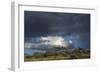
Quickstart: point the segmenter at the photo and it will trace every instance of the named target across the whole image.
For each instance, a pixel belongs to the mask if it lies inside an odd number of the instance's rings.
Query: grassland
[[[54,60],[66,60],[79,59],[85,59],[90,58],[90,50],[79,48],[77,49],[76,49],[72,51],[66,50],[59,52],[58,51],[60,50],[56,50],[53,52],[47,51],[49,52],[43,53],[36,53],[30,56],[31,55],[24,56],[24,60],[25,62],[34,61],[41,61]]]

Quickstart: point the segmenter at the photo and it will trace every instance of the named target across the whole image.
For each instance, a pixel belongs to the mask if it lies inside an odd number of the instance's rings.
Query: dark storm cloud
[[[73,42],[74,47],[78,48],[76,47],[90,48],[90,14],[86,14],[72,13],[66,13],[50,12],[43,12],[29,11],[25,11],[24,14],[25,18],[24,16],[24,24],[25,22],[24,26],[25,30],[24,35],[25,33],[24,37],[25,35],[25,41],[29,41],[28,42],[33,39],[35,39],[35,37],[39,37],[54,36],[60,36],[64,38],[66,42],[67,41],[68,43],[68,40],[72,40]]]
[[[57,13],[51,12],[53,13],[49,12],[37,12],[29,11],[25,11],[25,37],[29,37],[33,36],[32,37],[36,36],[40,36],[53,35],[60,35],[76,33],[90,32],[90,15],[88,14],[82,14],[66,13]]]

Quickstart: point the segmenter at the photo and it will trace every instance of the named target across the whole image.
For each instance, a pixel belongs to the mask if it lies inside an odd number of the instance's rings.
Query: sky
[[[55,43],[59,45],[63,44],[66,45],[71,44],[75,47],[73,48],[90,48],[90,14],[74,13],[68,13],[52,12],[47,12],[31,11],[24,11],[24,35],[25,41],[24,39],[25,45],[26,48],[30,48],[35,47],[32,45],[36,45],[34,46],[41,44],[39,45],[44,44],[48,44],[52,43],[55,44]],[[53,39],[58,39],[56,40]],[[44,38],[46,39],[43,39]]]

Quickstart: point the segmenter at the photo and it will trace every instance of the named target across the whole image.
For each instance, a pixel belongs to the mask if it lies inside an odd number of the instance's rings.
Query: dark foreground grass
[[[90,51],[84,50],[76,50],[72,52],[67,52],[67,51],[59,53],[54,52],[56,53],[53,53],[49,54],[51,53],[39,54],[34,54],[30,56],[25,56],[24,59],[25,62],[34,61],[42,61],[55,60],[65,60],[78,59],[86,59],[90,58]]]

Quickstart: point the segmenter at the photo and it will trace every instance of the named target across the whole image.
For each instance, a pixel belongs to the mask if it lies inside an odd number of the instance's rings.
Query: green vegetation
[[[77,59],[85,59],[90,58],[90,51],[86,49],[79,48],[72,51],[66,50],[62,50],[62,49],[59,51],[60,48],[55,47],[55,50],[52,51],[54,52],[48,51],[45,53],[33,53],[33,55],[29,56],[28,55],[24,57],[24,60],[25,62],[30,61],[40,61],[53,60],[64,60]],[[64,47],[63,49],[65,49]]]

